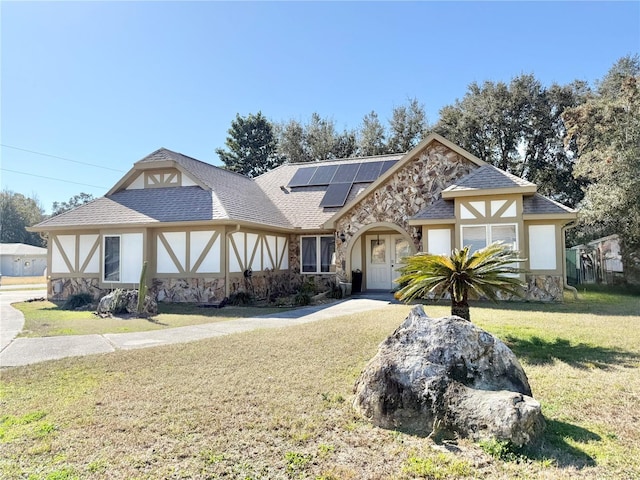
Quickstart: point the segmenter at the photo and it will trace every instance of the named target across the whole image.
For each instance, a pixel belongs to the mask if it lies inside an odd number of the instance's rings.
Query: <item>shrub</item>
[[[296,293],[294,300],[296,305],[303,306],[309,305],[311,302],[311,295],[307,292],[303,290],[301,290]]]
[[[252,304],[254,299],[252,294],[246,291],[238,290],[240,291],[233,292],[229,297],[228,304],[236,306],[244,306]]]
[[[486,453],[496,459],[507,461],[518,461],[521,457],[520,449],[516,448],[513,444],[507,441],[502,441],[493,439],[479,441],[480,448]]]
[[[74,310],[78,308],[83,307],[87,305],[91,305],[93,302],[93,298],[91,294],[84,292],[86,293],[79,293],[69,296],[65,302],[62,306],[62,309],[69,310]]]

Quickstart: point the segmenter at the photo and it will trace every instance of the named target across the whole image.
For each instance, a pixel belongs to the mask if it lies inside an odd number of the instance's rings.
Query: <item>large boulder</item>
[[[150,295],[145,295],[143,311],[138,314],[137,310],[138,306],[138,290],[130,290],[116,289],[101,298],[97,307],[96,312],[99,316],[108,316],[122,314],[135,314],[141,317],[148,317],[157,314],[157,302]]]
[[[426,435],[437,433],[469,437],[475,440],[486,439],[509,441],[518,446],[535,442],[544,430],[544,423],[539,402],[533,399],[527,377],[513,352],[499,339],[462,318],[454,316],[432,319],[425,314],[421,305],[414,307],[401,326],[380,345],[377,355],[371,360],[357,381],[355,387],[354,407],[377,426]]]

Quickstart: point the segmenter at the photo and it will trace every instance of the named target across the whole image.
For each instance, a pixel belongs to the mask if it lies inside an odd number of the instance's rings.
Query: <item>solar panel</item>
[[[383,162],[370,162],[366,163],[361,163],[358,171],[354,180],[354,183],[369,182],[373,182],[380,176],[380,172]]]
[[[293,177],[290,181],[288,185],[290,187],[307,186],[310,180],[316,171],[318,167],[305,167],[303,168],[299,168],[296,172]]]
[[[358,162],[344,164],[339,166],[330,183],[352,183],[359,169],[360,165]]]
[[[335,164],[330,166],[323,166],[317,167],[317,171],[315,173],[311,178],[308,184],[309,186],[328,185],[330,184],[333,177],[338,168]]]
[[[344,206],[347,197],[352,186],[352,183],[336,183],[329,185],[323,198],[320,204],[321,207],[340,207]]]
[[[380,172],[380,176],[382,175],[398,161],[394,160],[391,160],[389,161],[384,161]]]

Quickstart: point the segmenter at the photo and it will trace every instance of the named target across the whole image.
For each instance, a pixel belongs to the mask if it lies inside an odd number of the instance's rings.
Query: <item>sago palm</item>
[[[500,243],[496,242],[469,255],[469,246],[454,250],[450,256],[419,253],[405,259],[405,265],[399,270],[401,275],[396,281],[402,286],[395,295],[398,299],[405,302],[416,299],[443,297],[448,293],[451,298],[451,314],[470,320],[468,299],[473,298],[486,297],[496,302],[500,291],[520,296],[523,283],[519,275],[525,271],[515,265],[525,260],[519,258],[518,253]]]

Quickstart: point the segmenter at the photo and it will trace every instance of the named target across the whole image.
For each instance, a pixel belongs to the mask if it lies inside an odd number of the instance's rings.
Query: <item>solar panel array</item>
[[[299,187],[328,186],[325,195],[320,203],[321,207],[343,207],[354,183],[372,183],[395,164],[398,160],[388,160],[375,162],[351,162],[341,165],[327,165],[304,167],[298,169],[289,183],[288,187]]]

